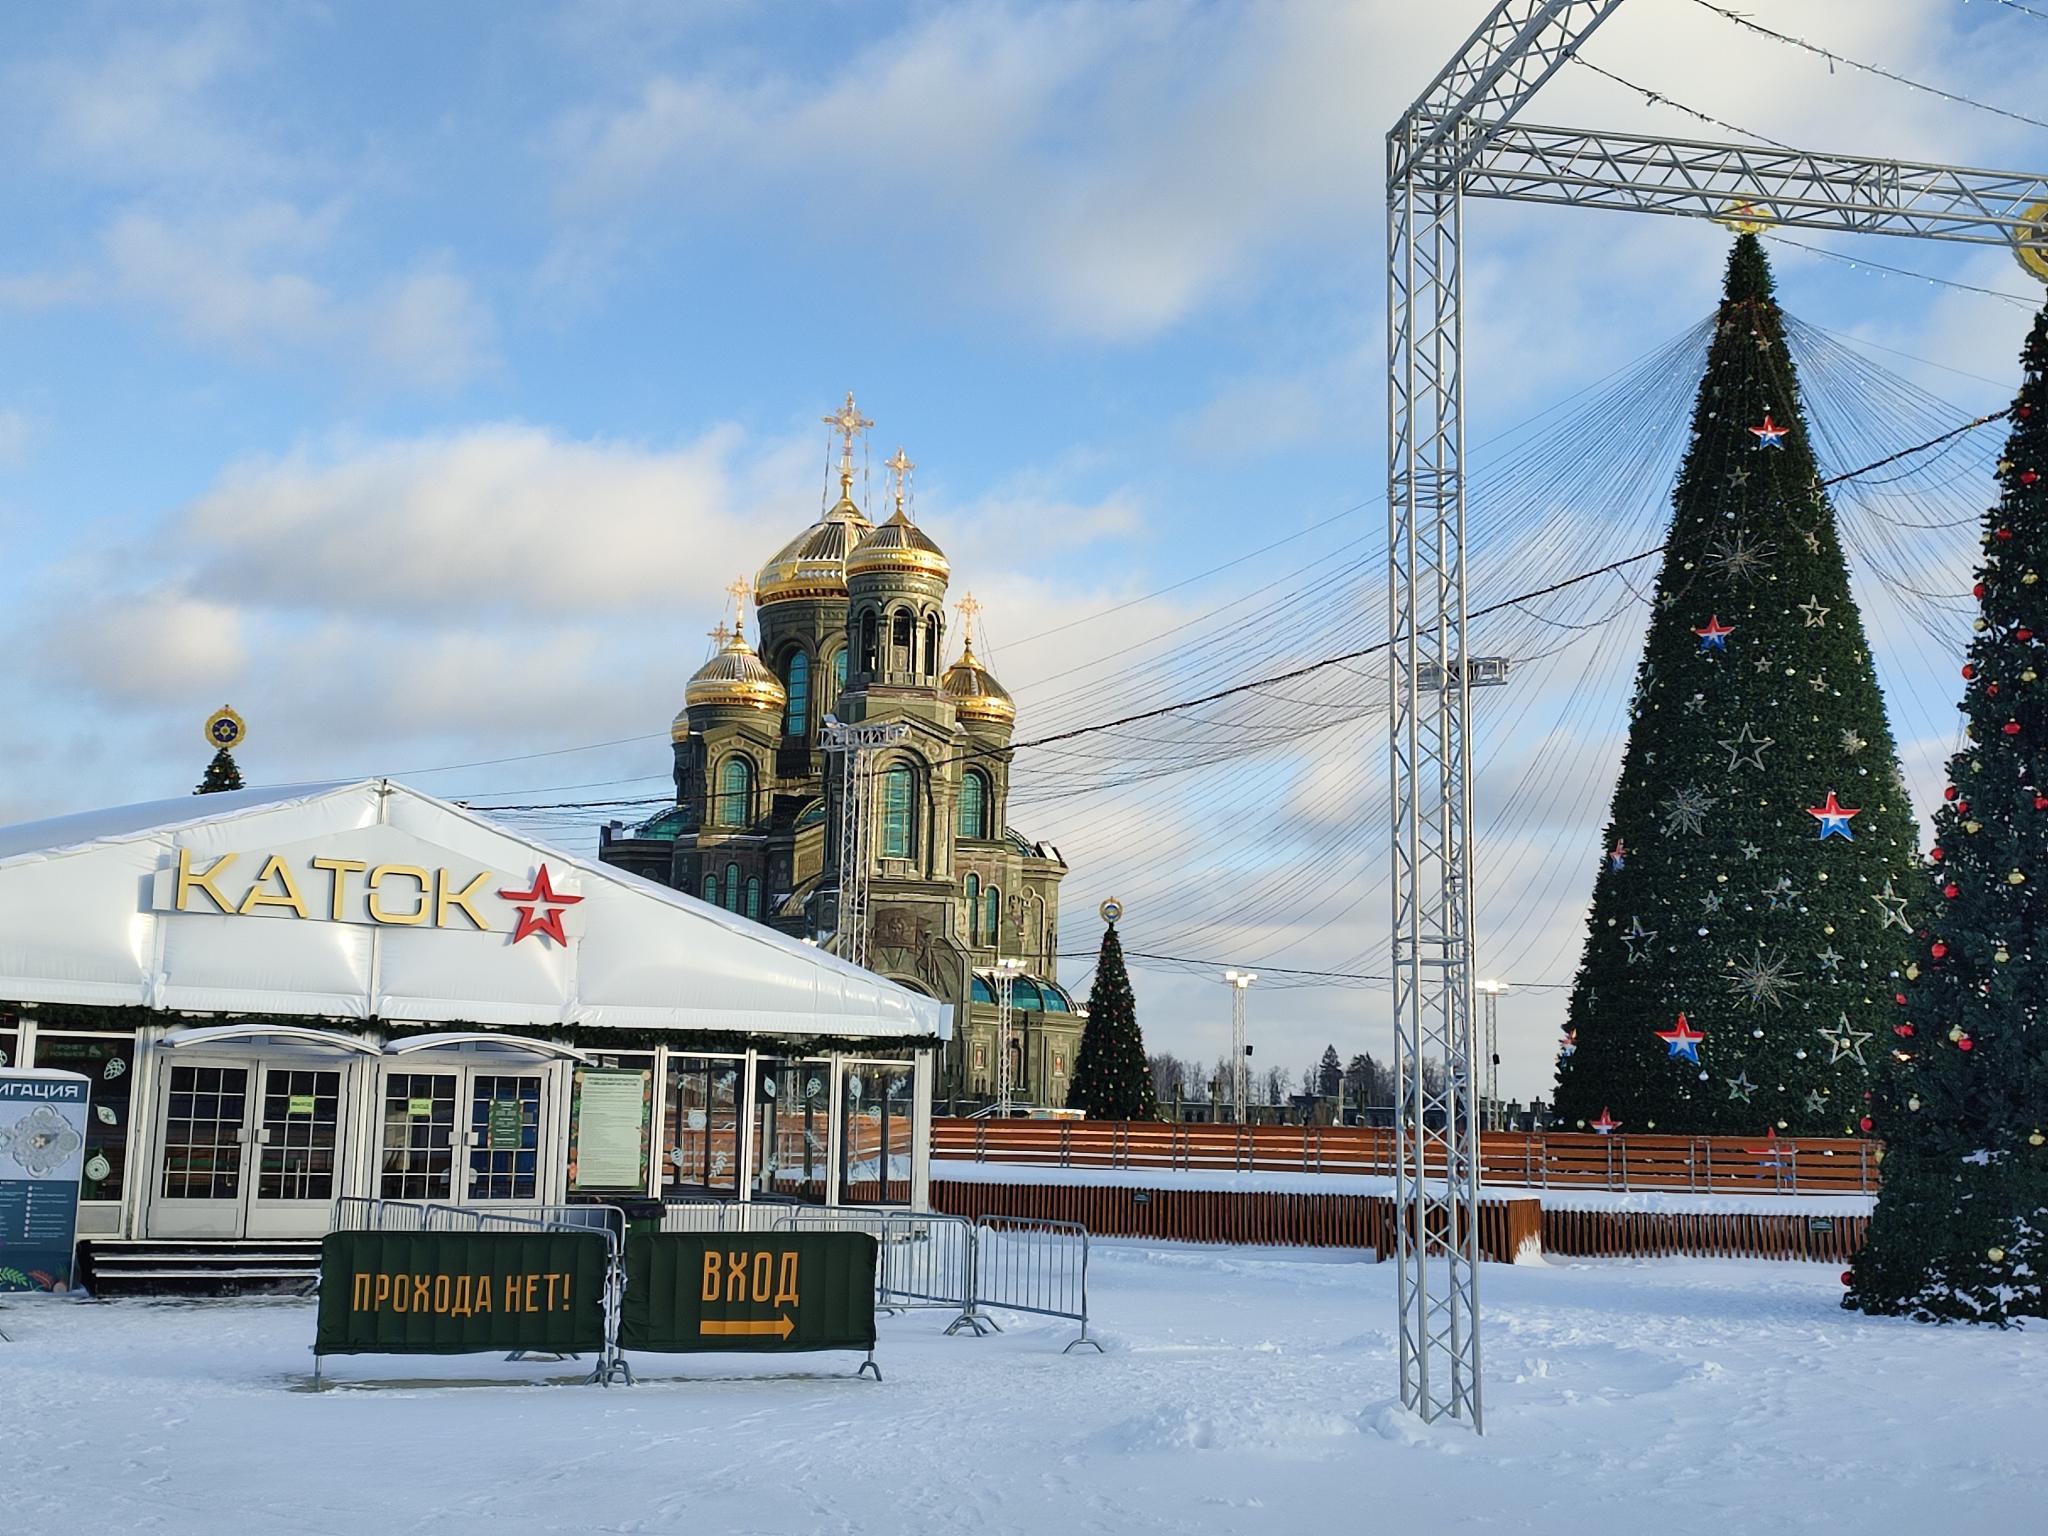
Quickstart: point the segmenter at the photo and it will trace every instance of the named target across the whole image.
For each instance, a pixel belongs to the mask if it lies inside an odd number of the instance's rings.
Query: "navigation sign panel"
[[[0,1291],[67,1290],[71,1287],[78,1201],[86,1149],[89,1080],[79,1074],[41,1069],[0,1070]]]
[[[876,1237],[863,1232],[802,1232],[760,1235],[637,1233],[628,1237],[628,1282],[621,1316],[620,1348],[678,1352],[737,1351],[873,1350],[875,1340]]]

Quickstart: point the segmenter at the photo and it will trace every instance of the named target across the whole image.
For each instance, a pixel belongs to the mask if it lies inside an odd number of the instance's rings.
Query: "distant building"
[[[1011,1095],[1021,1101],[1063,1105],[1077,1056],[1082,1019],[1057,981],[1059,886],[1068,869],[1057,850],[1007,826],[1015,702],[973,652],[974,599],[963,596],[960,656],[945,667],[948,558],[907,513],[910,463],[900,450],[893,460],[892,514],[877,527],[854,499],[853,438],[868,426],[849,399],[828,421],[843,438],[837,503],[766,561],[751,588],[758,619],[758,649],[744,636],[747,584],[735,583],[735,626],[713,630],[714,652],[689,680],[672,731],[676,805],[638,826],[603,829],[601,857],[782,931],[832,946],[836,936],[840,795],[836,762],[820,749],[819,731],[829,713],[846,723],[904,721],[910,735],[878,758],[870,808],[869,967],[953,1006],[955,1026],[941,1091],[992,1097],[999,1077],[994,972],[1002,956],[1024,962],[1013,988]]]

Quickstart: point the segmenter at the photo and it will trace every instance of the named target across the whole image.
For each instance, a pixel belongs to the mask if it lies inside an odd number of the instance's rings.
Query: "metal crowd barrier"
[[[921,1309],[957,1310],[958,1314],[946,1331],[949,1335],[964,1328],[978,1335],[995,1325],[977,1314],[973,1285],[975,1234],[972,1226],[964,1217],[864,1207],[785,1207],[774,1226],[781,1230],[805,1229],[866,1232],[878,1239],[876,1310],[892,1313]]]
[[[1080,1223],[985,1215],[975,1223],[973,1298],[976,1305],[1077,1320],[1081,1332],[1062,1352],[1087,1344],[1102,1353],[1100,1342],[1088,1336],[1088,1232]]]
[[[330,1231],[433,1232],[596,1232],[605,1236],[607,1251],[603,1305],[605,1345],[589,1381],[608,1386],[616,1379],[632,1382],[632,1371],[617,1347],[621,1306],[626,1280],[624,1261],[625,1216],[620,1207],[601,1205],[527,1205],[493,1208],[471,1208],[353,1196],[337,1197]],[[517,1349],[506,1357],[509,1362],[527,1358],[527,1351]],[[319,1356],[315,1355],[315,1380],[320,1379]]]

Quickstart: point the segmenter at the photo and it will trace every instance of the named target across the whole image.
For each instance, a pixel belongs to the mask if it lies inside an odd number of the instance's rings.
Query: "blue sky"
[[[918,462],[918,511],[986,605],[991,654],[1034,722],[1030,684],[1148,638],[1283,569],[1275,555],[1089,624],[1076,622],[1358,505],[1346,538],[1374,533],[1383,476],[1380,136],[1484,8],[1439,5],[89,5],[14,8],[0,23],[0,358],[0,612],[14,662],[0,683],[0,819],[157,797],[197,782],[204,713],[230,700],[253,724],[244,770],[257,782],[477,762],[662,732],[732,580],[815,515],[823,477],[823,414],[851,387],[876,422],[875,461],[902,442]],[[1474,429],[1516,421],[1685,327],[1711,304],[1725,237],[1682,222],[1479,206],[1473,213]],[[2048,164],[2048,133],[1869,79],[1744,34],[1686,0],[1631,0],[1587,50],[1604,68],[1792,143],[2021,168]],[[1958,404],[1998,405],[2025,315],[2000,302],[1776,251],[1786,303],[1810,319],[1983,381],[1885,356]],[[2048,24],[1988,0],[1786,0],[1767,19],[1834,48],[2024,112],[2048,49]],[[440,793],[539,793],[665,771],[661,740],[419,777]],[[1268,1006],[1276,1058],[1305,1061],[1324,1037],[1379,1048],[1372,995],[1299,992]],[[1717,136],[1581,70],[1566,70],[1529,118]],[[1142,814],[1066,836],[1077,914],[1146,854]],[[1156,1043],[1212,1056],[1228,1019],[1221,987],[1158,977]],[[1969,283],[2026,291],[2006,253],[1877,241],[1866,255]],[[1508,1086],[1527,1092],[1548,1070],[1547,1003],[1519,1018]],[[1568,977],[1580,908],[1566,903],[1535,953]],[[1112,686],[1037,714],[1071,724],[1128,704]],[[1944,718],[1952,674],[1888,677]]]

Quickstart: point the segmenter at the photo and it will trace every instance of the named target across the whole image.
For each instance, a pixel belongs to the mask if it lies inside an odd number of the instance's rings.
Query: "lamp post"
[[[1500,1101],[1498,1075],[1497,997],[1510,990],[1506,983],[1495,980],[1481,980],[1474,983],[1475,991],[1484,999],[1484,1024],[1482,1094],[1483,1105],[1482,1124],[1485,1129],[1496,1130],[1501,1128]]]
[[[998,1118],[1007,1119],[1010,1112],[1013,1087],[1010,1052],[1011,1038],[1011,1016],[1014,982],[1023,965],[1022,959],[1014,957],[998,957],[994,976],[998,1015],[997,1042],[999,1055],[997,1113]]]
[[[1234,1111],[1239,1124],[1245,1124],[1248,1090],[1246,1023],[1246,991],[1257,979],[1257,972],[1230,970],[1223,972],[1223,980],[1232,987],[1233,1012],[1232,1033],[1232,1088]]]

